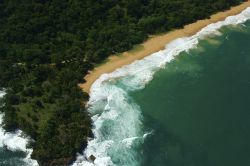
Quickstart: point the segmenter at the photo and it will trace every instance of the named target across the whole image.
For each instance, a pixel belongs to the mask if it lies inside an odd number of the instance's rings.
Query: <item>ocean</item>
[[[167,45],[165,49],[117,70],[112,73],[103,75],[92,85],[88,106],[94,125],[93,132],[96,138],[90,139],[86,149],[82,154],[78,154],[77,160],[73,166],[162,166],[225,166],[246,165],[250,164],[250,75],[250,20],[250,7],[237,16],[229,17],[224,21],[209,25],[193,36],[177,39]],[[19,165],[36,165],[35,161],[29,159],[29,155],[33,150],[26,148],[28,138],[23,138],[20,130],[13,134],[5,133],[0,127],[0,165],[6,166]],[[92,155],[96,157],[94,162],[87,160]],[[4,118],[2,113],[0,119]]]
[[[225,166],[246,165],[250,164],[250,78],[250,20],[250,7],[238,15],[229,17],[224,21],[209,25],[193,36],[178,39],[167,45],[165,49],[117,70],[112,73],[103,75],[92,85],[88,107],[89,111],[92,115],[94,126],[93,130],[95,138],[90,141],[83,155],[79,155],[74,166],[141,166]],[[87,160],[92,154],[96,157],[94,162]]]
[[[30,156],[32,152],[32,149],[27,148],[28,142],[30,139],[21,132],[23,131],[18,130],[12,133],[5,132],[1,125],[4,117],[4,113],[0,113],[0,166],[36,166],[38,165],[36,161],[31,159]],[[0,99],[5,95],[5,91],[0,91]],[[0,108],[2,102],[0,101]]]
[[[217,166],[241,166],[250,164],[250,103],[250,21],[242,25],[225,27],[220,30],[222,36],[210,37],[200,41],[196,48],[190,50],[182,53],[174,60],[170,63],[166,65],[165,69],[159,71],[154,75],[154,79],[146,85],[144,89],[130,94],[134,100],[140,107],[143,117],[144,129],[153,131],[152,135],[148,136],[145,140],[141,148],[143,153],[141,162],[143,166]]]

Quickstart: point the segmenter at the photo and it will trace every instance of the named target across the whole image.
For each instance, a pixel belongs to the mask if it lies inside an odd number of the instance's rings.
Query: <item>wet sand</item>
[[[136,60],[139,60],[151,54],[161,50],[165,48],[166,44],[178,38],[191,36],[199,31],[203,28],[212,23],[224,20],[226,17],[239,14],[245,9],[250,6],[250,0],[241,4],[230,9],[213,15],[208,19],[200,20],[194,23],[186,25],[183,29],[177,29],[160,35],[156,35],[151,37],[146,41],[140,45],[138,50],[133,50],[125,52],[118,56],[113,55],[108,58],[107,62],[99,66],[94,68],[94,70],[90,71],[85,77],[86,82],[82,84],[79,84],[80,88],[84,90],[85,92],[89,93],[92,85],[102,74],[112,72],[116,69],[129,64]]]

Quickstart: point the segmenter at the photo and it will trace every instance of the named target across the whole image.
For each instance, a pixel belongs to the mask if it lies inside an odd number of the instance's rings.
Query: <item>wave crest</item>
[[[88,110],[91,114],[94,125],[93,131],[95,138],[89,141],[83,155],[79,155],[76,161],[73,165],[105,166],[108,165],[139,165],[140,161],[140,155],[138,149],[145,138],[145,132],[142,123],[142,117],[139,106],[128,96],[130,92],[143,89],[148,82],[152,79],[155,72],[164,66],[182,52],[196,47],[200,40],[205,38],[212,34],[215,35],[220,35],[219,29],[224,26],[231,25],[235,25],[243,23],[250,18],[250,8],[248,8],[238,15],[228,17],[224,20],[207,26],[191,37],[186,37],[177,39],[166,45],[165,49],[148,56],[141,60],[136,61],[129,65],[120,68],[109,74],[104,74],[97,80],[93,84],[90,91],[90,99],[88,103]],[[91,162],[90,157],[91,155],[95,156],[95,160]]]
[[[0,113],[0,148],[6,147],[8,150],[15,151],[21,151],[26,153],[27,155],[23,160],[27,165],[34,166],[38,166],[38,164],[36,160],[32,160],[31,157],[32,149],[25,147],[27,146],[30,139],[27,137],[25,137],[21,130],[16,130],[16,131],[12,133],[8,132],[3,131],[5,130],[1,127],[3,121],[4,115],[3,113]],[[2,98],[5,94],[5,92],[1,91],[0,92],[0,98]]]

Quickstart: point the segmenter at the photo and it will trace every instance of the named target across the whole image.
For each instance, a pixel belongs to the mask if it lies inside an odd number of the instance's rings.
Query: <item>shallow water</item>
[[[17,152],[19,151],[14,151],[8,150],[6,146],[2,144],[4,143],[3,142],[1,139],[0,148],[0,165],[3,166],[9,166],[20,165],[24,165],[24,163],[22,159],[25,158],[26,155],[22,152],[21,151]],[[0,91],[0,100],[3,97],[4,93],[3,91]],[[1,119],[2,117],[2,116],[0,117]]]
[[[146,139],[142,147],[143,157],[142,165],[147,166],[160,165],[177,166],[224,166],[249,165],[250,161],[250,92],[250,21],[243,26],[222,28],[222,36],[200,41],[198,48],[183,53],[177,58],[169,64],[167,64],[165,69],[156,73],[153,80],[142,90],[137,92],[132,95],[137,104],[140,106],[144,119],[144,127],[154,131],[152,135]]]
[[[249,121],[250,115],[250,94],[250,23],[239,24],[250,18],[250,8],[242,15],[228,18],[226,21],[210,25],[192,37],[179,39],[169,44],[166,49],[115,71],[115,72],[101,76],[92,87],[89,104],[89,110],[95,126],[93,130],[96,139],[91,139],[83,155],[79,155],[75,165],[95,165],[85,159],[92,155],[96,156],[95,166],[119,165],[126,166],[156,166],[166,165],[173,166],[222,166],[249,165],[250,143]],[[3,145],[0,149],[0,165],[28,165],[23,161],[25,154],[19,150],[7,150]],[[223,25],[240,24],[224,28],[218,31]],[[18,144],[10,143],[8,147]]]
[[[29,138],[23,135],[22,131],[18,130],[12,133],[5,132],[3,128],[1,127],[4,116],[4,114],[0,112],[0,166],[36,166],[38,165],[36,161],[29,158],[32,151],[33,150],[26,147],[28,143]],[[2,103],[1,99],[5,94],[5,92],[0,90],[0,102],[1,103]],[[1,107],[1,105],[0,103],[0,107]]]
[[[26,154],[20,151],[16,151],[14,152],[9,150],[5,148],[0,148],[0,165],[3,166],[25,166],[28,164],[24,162],[23,159],[24,158],[26,157]]]
[[[83,155],[79,155],[75,165],[94,165],[98,166],[113,165],[133,166],[142,165],[199,166],[234,165],[247,163],[248,148],[248,124],[246,120],[248,116],[248,94],[250,82],[248,76],[250,63],[249,56],[250,27],[249,23],[241,24],[250,18],[250,7],[241,14],[228,18],[224,21],[209,25],[192,37],[182,38],[176,40],[167,45],[165,49],[117,70],[112,73],[103,75],[92,85],[89,104],[89,108],[94,124],[93,132],[96,137],[90,141]],[[94,163],[86,159],[92,155],[96,157]]]

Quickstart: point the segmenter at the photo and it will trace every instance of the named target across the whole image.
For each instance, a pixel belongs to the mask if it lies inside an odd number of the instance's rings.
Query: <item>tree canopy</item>
[[[131,49],[134,45],[140,43],[148,38],[148,35],[169,31],[175,28],[180,28],[186,24],[191,23],[199,19],[207,18],[213,13],[226,9],[231,6],[239,4],[242,0],[96,0],[21,0],[1,0],[0,5],[0,86],[7,88],[7,94],[4,99],[5,104],[1,111],[5,112],[4,127],[9,131],[19,128],[32,137],[36,141],[30,144],[34,149],[32,157],[38,160],[40,165],[61,165],[68,164],[74,160],[77,152],[81,152],[87,144],[87,137],[91,137],[91,120],[85,108],[85,104],[88,99],[88,94],[84,92],[78,87],[78,83],[84,82],[83,78],[94,65],[100,63],[110,55]]]

